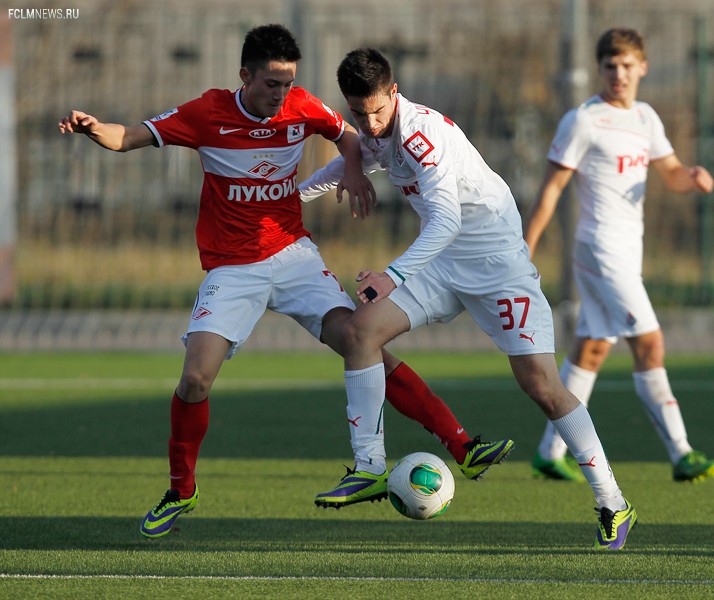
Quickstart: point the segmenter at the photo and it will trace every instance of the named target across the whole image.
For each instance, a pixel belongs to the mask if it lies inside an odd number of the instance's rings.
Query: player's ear
[[[643,61],[640,65],[640,76],[643,77],[647,75],[648,71],[648,63],[647,61]]]
[[[390,92],[390,98],[392,98],[396,95],[398,90],[398,86],[396,82],[394,82],[392,88]]]
[[[252,76],[249,70],[245,67],[241,67],[239,71],[239,75],[243,83],[246,84],[250,83]]]

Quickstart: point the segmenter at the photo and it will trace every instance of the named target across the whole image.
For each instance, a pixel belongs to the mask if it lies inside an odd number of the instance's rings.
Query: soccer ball
[[[424,452],[416,452],[402,458],[395,464],[388,477],[388,496],[392,504],[397,511],[406,517],[419,520],[427,520],[438,516],[444,513],[453,499],[455,488],[454,478],[450,470],[443,460],[437,456]]]

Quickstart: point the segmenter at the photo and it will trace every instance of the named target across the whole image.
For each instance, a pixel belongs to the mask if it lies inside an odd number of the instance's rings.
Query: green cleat
[[[509,439],[493,442],[482,442],[479,435],[468,444],[469,450],[463,462],[459,464],[459,468],[468,479],[476,480],[480,479],[491,466],[501,463],[508,455],[512,450],[514,446],[514,442]]]
[[[551,460],[544,460],[537,451],[532,461],[532,469],[534,477],[556,480],[579,482],[585,482],[586,479],[576,461],[572,456],[568,455],[563,458]]]
[[[386,470],[381,474],[374,474],[364,471],[355,471],[346,466],[347,472],[336,487],[329,491],[317,494],[315,498],[315,504],[324,508],[332,507],[338,509],[344,506],[366,501],[380,501],[388,497],[387,487],[388,471]]]
[[[685,482],[698,482],[710,477],[714,477],[714,460],[709,460],[703,452],[692,450],[680,459],[673,469],[673,477],[674,481]]]
[[[626,508],[622,510],[614,512],[606,508],[598,508],[594,509],[599,513],[598,528],[594,549],[599,550],[619,550],[623,548],[630,530],[634,527],[637,522],[637,514],[633,506],[626,499]]]
[[[149,538],[157,538],[168,534],[177,518],[182,514],[187,513],[196,508],[199,498],[199,493],[196,485],[193,495],[189,498],[181,501],[178,490],[171,489],[167,490],[164,497],[156,507],[147,513],[140,528],[141,534]]]

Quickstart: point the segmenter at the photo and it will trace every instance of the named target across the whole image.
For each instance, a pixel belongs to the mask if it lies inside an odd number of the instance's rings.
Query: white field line
[[[589,584],[613,584],[636,585],[648,584],[659,585],[679,585],[708,586],[714,584],[714,579],[699,580],[685,579],[567,579],[555,580],[551,578],[545,579],[523,578],[457,578],[401,577],[346,577],[324,576],[231,576],[197,575],[175,576],[153,575],[94,574],[90,575],[78,574],[22,574],[0,573],[0,579],[32,580],[168,580],[227,581],[340,581],[359,582],[364,581],[387,582],[453,582],[503,584],[515,584],[519,583],[551,585],[555,583],[578,585]]]
[[[0,378],[0,390],[100,390],[125,390],[140,389],[175,388],[178,383],[178,377],[169,379],[165,378]],[[213,389],[233,390],[242,389],[311,389],[338,388],[344,386],[343,382],[320,379],[260,379],[250,378],[242,379],[232,378],[220,378],[213,384]]]
[[[0,390],[119,390],[173,388],[178,384],[178,378],[120,378],[0,378]],[[295,379],[223,378],[219,377],[212,387],[218,390],[264,389],[341,389],[344,385],[343,380],[311,379]],[[434,388],[454,390],[494,391],[494,392],[518,390],[516,382],[505,379],[493,379],[486,378],[466,381],[461,379],[433,379]],[[675,393],[679,390],[690,392],[714,392],[714,380],[699,380],[697,381],[672,381],[671,385]],[[634,391],[634,384],[628,380],[610,380],[602,379],[597,381],[595,390],[618,392]]]

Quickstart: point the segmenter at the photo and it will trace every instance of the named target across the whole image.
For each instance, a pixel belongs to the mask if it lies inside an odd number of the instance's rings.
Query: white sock
[[[560,376],[566,389],[572,393],[587,408],[597,376],[596,372],[586,370],[574,365],[566,358],[563,363],[560,370]],[[538,448],[539,456],[545,460],[555,460],[562,459],[567,451],[567,446],[550,420],[548,421]]]
[[[606,507],[614,511],[623,510],[627,506],[613,474],[589,413],[585,406],[581,405],[568,414],[552,422],[573,454],[595,495],[595,499],[600,507]]]
[[[379,474],[383,473],[386,468],[386,454],[384,445],[383,414],[385,394],[385,372],[383,362],[365,369],[351,371],[345,371],[344,375],[348,402],[347,407],[347,415],[349,423],[352,448],[354,453],[356,470]]]
[[[636,392],[643,404],[660,438],[665,446],[672,464],[676,464],[685,454],[689,453],[692,449],[688,442],[686,430],[678,403],[672,392],[665,368],[658,368],[645,371],[632,373]]]

